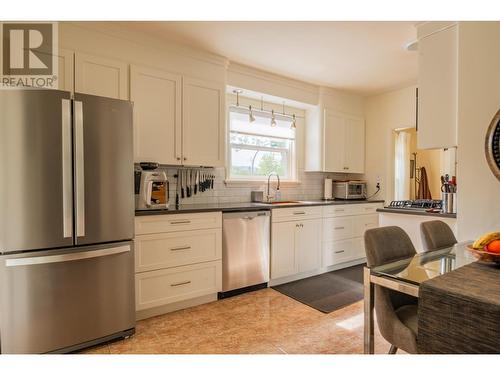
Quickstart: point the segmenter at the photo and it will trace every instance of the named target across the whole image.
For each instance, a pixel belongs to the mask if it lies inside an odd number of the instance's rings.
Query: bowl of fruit
[[[500,264],[500,232],[492,232],[484,235],[477,239],[473,244],[468,246],[469,249],[476,258],[480,261],[490,263],[496,263]]]

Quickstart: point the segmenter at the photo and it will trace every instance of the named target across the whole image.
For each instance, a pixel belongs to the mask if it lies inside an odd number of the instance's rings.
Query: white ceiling
[[[404,49],[404,45],[416,38],[415,22],[136,22],[128,25],[135,30],[158,36],[165,39],[224,56],[232,61],[314,84],[344,89],[366,95],[378,93],[415,83],[417,75],[417,54]]]

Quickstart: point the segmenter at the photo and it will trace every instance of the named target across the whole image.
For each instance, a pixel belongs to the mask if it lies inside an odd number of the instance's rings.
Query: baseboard
[[[217,293],[212,293],[212,294],[183,301],[181,301],[169,304],[144,310],[136,311],[136,320],[143,320],[152,317],[156,316],[161,315],[175,311],[180,310],[199,305],[212,302],[217,301]]]
[[[366,257],[358,259],[343,263],[327,267],[322,267],[322,268],[307,272],[297,274],[284,277],[283,278],[273,279],[269,281],[269,287],[271,287],[282,284],[310,277],[337,270],[361,264],[366,263]]]

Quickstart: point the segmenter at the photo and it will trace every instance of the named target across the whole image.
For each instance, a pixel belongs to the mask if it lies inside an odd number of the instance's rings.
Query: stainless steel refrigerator
[[[1,353],[28,353],[69,352],[118,337],[125,337],[133,334],[135,324],[133,236],[134,236],[134,195],[132,121],[132,102],[74,93],[52,90],[1,90],[0,95],[0,343]]]

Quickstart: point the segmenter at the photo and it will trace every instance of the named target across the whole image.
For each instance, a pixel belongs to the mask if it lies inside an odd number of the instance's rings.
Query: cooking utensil
[[[179,184],[180,178],[180,170],[178,170],[177,175],[177,181],[176,192],[176,196],[175,201],[176,207],[178,207],[180,202],[180,196],[179,198],[180,192],[180,182]]]
[[[186,193],[187,197],[191,197],[191,170],[186,170]]]
[[[198,186],[198,175],[199,171],[197,170],[195,171],[194,184],[194,192],[195,196],[197,194]]]
[[[184,171],[182,170],[180,170],[180,182],[181,194],[181,198],[185,198],[184,185]]]

